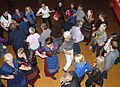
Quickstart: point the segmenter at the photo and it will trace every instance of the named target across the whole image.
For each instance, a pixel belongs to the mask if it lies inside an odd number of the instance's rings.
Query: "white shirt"
[[[51,15],[49,13],[50,11],[48,7],[49,6],[46,6],[46,10],[43,10],[43,8],[40,8],[37,13],[38,14],[42,13],[42,15],[43,13],[42,18],[47,18]]]
[[[0,18],[0,22],[3,23],[4,28],[5,27],[9,27],[10,23],[13,23],[11,22],[12,18],[10,14],[8,14],[8,20],[6,20],[3,16],[3,14]]]
[[[30,49],[35,50],[40,47],[39,41],[40,35],[38,33],[34,33],[36,34],[30,35],[28,36],[26,40],[28,43],[29,41],[30,47]]]

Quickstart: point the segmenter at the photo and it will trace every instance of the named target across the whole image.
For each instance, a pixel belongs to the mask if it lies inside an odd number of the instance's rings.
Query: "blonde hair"
[[[96,65],[98,69],[99,68],[102,73],[105,69],[105,58],[102,56],[98,56],[97,59]]]
[[[93,10],[87,10],[91,12],[91,14],[88,20],[88,23],[90,23],[94,20],[93,15]]]
[[[79,60],[79,62],[84,62],[85,65],[86,63],[85,57],[81,54],[79,54],[75,56],[75,61]]]
[[[4,62],[6,62],[13,59],[13,57],[11,53],[8,53],[4,55]]]
[[[35,32],[35,28],[31,27],[29,29],[29,33],[32,34],[36,33]]]
[[[27,16],[28,12],[28,8],[31,12],[33,12],[31,8],[29,7],[31,6],[27,6],[26,8],[25,6],[25,13]]]

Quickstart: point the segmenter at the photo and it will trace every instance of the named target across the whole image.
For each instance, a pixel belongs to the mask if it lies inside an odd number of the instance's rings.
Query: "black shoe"
[[[68,72],[63,69],[62,70],[66,73]]]
[[[56,77],[52,76],[51,78],[54,80],[56,80]]]

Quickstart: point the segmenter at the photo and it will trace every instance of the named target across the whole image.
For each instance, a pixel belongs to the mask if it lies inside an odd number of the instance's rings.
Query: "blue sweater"
[[[88,61],[87,60],[85,65],[83,62],[79,63],[74,62],[74,70],[78,77],[80,77],[84,75],[87,68],[87,72],[93,71],[92,70],[92,69]]]

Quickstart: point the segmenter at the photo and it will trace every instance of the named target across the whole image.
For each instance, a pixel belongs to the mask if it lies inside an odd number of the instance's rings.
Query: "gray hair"
[[[41,28],[46,30],[47,28],[47,27],[46,23],[42,23],[41,26]]]

